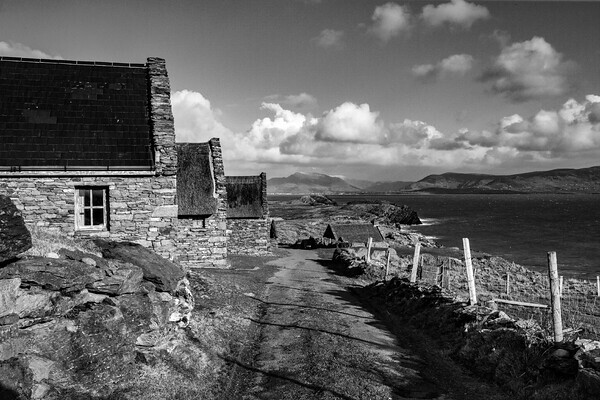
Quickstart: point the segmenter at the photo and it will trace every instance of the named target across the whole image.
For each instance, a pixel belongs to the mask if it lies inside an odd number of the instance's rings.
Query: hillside
[[[323,193],[329,194],[338,193],[354,193],[358,192],[369,193],[386,193],[400,192],[413,182],[394,181],[394,182],[373,182],[365,180],[347,179],[316,173],[304,173],[298,172],[284,178],[272,178],[268,180],[268,193],[275,194],[275,193],[298,194]]]
[[[419,181],[409,185],[404,189],[412,191],[434,190],[463,191],[505,191],[528,192],[554,192],[558,191],[573,192],[600,193],[600,166],[580,169],[560,169],[509,175],[494,175],[447,173],[439,175],[430,175]]]
[[[412,184],[414,182],[396,181],[391,182],[387,181],[377,182],[371,184],[371,185],[367,186],[363,189],[365,192],[376,193],[394,193],[403,191],[406,187]]]
[[[284,178],[270,178],[267,183],[268,193],[283,193],[296,194],[319,193],[332,193],[355,192],[361,191],[361,189],[348,183],[340,178],[318,173],[304,173],[298,172]]]

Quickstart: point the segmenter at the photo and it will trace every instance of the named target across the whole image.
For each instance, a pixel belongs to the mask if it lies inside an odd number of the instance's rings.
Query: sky
[[[254,175],[264,171],[269,177],[286,176],[299,170],[373,181],[415,181],[433,173],[455,172],[505,174],[560,168],[578,168],[600,165],[600,2],[475,1],[265,0],[51,0],[0,0],[0,55],[142,63],[149,57],[165,57],[170,80],[177,141],[200,142],[219,136],[223,149],[225,169],[227,175]]]

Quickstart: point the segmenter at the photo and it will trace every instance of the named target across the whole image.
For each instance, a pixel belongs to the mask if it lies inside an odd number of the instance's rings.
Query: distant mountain
[[[348,178],[344,178],[345,181],[351,185],[356,187],[360,189],[363,189],[373,185],[373,182],[369,180],[365,180]]]
[[[363,191],[374,193],[394,193],[403,191],[406,187],[412,184],[414,182],[396,181],[392,182],[388,182],[384,181],[385,182],[380,182],[372,183],[371,185],[364,187]]]
[[[304,173],[298,172],[284,178],[272,178],[267,181],[267,187],[268,193],[282,193],[297,194],[320,193],[335,193],[360,192],[361,189],[352,185],[340,178],[330,176],[325,174],[311,173]]]
[[[600,193],[600,166],[580,169],[560,169],[509,175],[494,175],[447,173],[439,175],[430,175],[419,181],[407,186],[404,190],[417,191],[452,191],[477,192],[486,191],[547,192],[575,192]]]

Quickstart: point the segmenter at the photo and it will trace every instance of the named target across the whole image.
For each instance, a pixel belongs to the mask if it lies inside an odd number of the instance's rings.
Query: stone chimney
[[[156,173],[159,175],[175,175],[177,170],[177,153],[175,145],[175,139],[174,122],[170,99],[170,85],[167,73],[165,59],[152,57],[147,59],[147,65],[149,78],[150,92],[150,115],[153,133],[154,152]]]

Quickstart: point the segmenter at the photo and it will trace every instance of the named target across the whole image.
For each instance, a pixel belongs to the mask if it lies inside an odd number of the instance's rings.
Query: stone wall
[[[29,229],[35,231],[36,227],[57,231],[73,237],[102,237],[136,242],[153,249],[163,256],[180,262],[189,267],[208,265],[226,265],[226,228],[223,203],[216,214],[206,219],[179,219],[177,215],[175,177],[135,176],[38,176],[4,177],[0,176],[0,192],[10,197],[22,214]],[[75,199],[77,187],[95,187],[108,189],[108,230],[96,231],[75,231]]]
[[[227,232],[228,240],[228,250],[230,254],[263,255],[270,254],[269,247],[269,241],[270,221],[267,217],[262,219],[227,219],[228,228]]]
[[[262,217],[258,218],[227,218],[227,228],[228,250],[230,254],[263,255],[270,254],[269,248],[270,240],[270,223],[267,194],[267,180],[266,173],[262,172],[257,178],[261,180],[261,193]]]
[[[157,174],[162,175],[175,175],[177,168],[177,154],[175,144],[175,138],[174,123],[170,99],[170,83],[167,73],[165,60],[160,58],[148,58],[147,63],[150,91],[150,118],[152,127],[155,163],[155,169]]]

